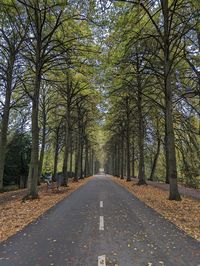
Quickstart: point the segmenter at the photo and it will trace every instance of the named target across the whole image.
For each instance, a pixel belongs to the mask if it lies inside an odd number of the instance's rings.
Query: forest
[[[54,181],[60,173],[62,177],[62,185],[67,187],[70,177],[75,182],[98,172],[100,167],[111,175],[130,181],[132,177],[138,178],[138,185],[145,185],[147,180],[170,183],[169,199],[179,201],[181,197],[178,190],[179,183],[189,187],[200,188],[200,4],[198,0],[130,0],[125,1],[87,0],[80,1],[28,0],[1,0],[0,19],[0,191],[27,187],[27,198],[38,198],[38,187],[49,172]]]

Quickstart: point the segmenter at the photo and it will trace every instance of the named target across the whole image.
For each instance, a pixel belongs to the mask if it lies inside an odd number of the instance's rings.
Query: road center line
[[[100,208],[103,208],[103,201],[100,201]]]
[[[100,216],[99,229],[100,230],[104,230],[104,217],[102,216]]]
[[[98,266],[106,266],[106,256],[104,255],[100,255],[102,256],[98,256]]]

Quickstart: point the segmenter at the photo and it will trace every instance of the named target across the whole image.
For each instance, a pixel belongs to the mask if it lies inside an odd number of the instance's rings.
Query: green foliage
[[[26,133],[16,132],[15,132],[8,144],[7,147],[7,151],[5,165],[5,175],[4,184],[6,185],[13,184],[11,183],[19,184],[20,177],[27,179],[28,171],[30,160],[31,144],[31,140],[30,135]]]

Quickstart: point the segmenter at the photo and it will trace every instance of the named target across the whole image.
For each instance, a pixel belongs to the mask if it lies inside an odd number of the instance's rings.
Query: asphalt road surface
[[[176,266],[196,266],[200,264],[200,243],[185,234],[174,225],[167,221],[160,215],[137,199],[131,194],[108,178],[102,175],[99,175],[58,204],[41,217],[35,222],[28,226],[23,230],[0,245],[0,266],[16,266],[20,265],[35,266],[106,266],[155,266],[159,265]]]

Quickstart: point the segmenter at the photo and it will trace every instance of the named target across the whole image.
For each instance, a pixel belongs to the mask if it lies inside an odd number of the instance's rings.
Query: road
[[[23,230],[0,245],[0,266],[16,266],[20,265],[29,266],[99,266],[141,266],[155,266],[159,265],[174,266],[197,266],[200,262],[200,243],[185,234],[175,226],[166,220],[160,215],[140,201],[131,194],[107,177],[101,175],[97,176],[50,210],[35,222],[28,226]]]

